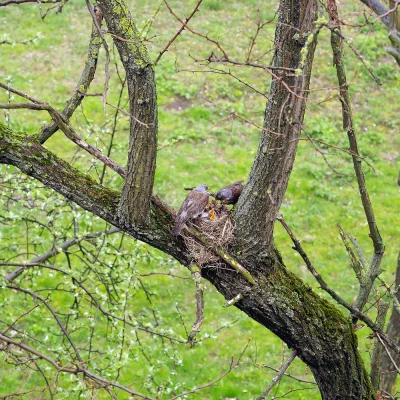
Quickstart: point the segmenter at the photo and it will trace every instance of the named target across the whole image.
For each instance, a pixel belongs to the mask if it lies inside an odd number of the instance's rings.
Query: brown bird
[[[196,218],[203,212],[209,201],[209,193],[207,192],[208,188],[206,184],[200,184],[190,192],[182,204],[178,212],[176,219],[175,225],[172,231],[172,235],[178,236],[183,228],[186,222],[192,219]]]
[[[242,182],[244,181],[239,181],[234,183],[219,190],[215,196],[216,199],[221,201],[223,205],[224,204],[236,204],[241,194],[243,189],[243,185]]]

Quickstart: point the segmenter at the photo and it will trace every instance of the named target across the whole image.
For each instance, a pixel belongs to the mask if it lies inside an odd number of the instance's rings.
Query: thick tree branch
[[[128,158],[128,165],[118,210],[118,215],[122,224],[127,225],[148,226],[150,222],[150,207],[154,178],[156,162],[158,121],[157,116],[157,104],[154,71],[147,50],[130,14],[125,0],[100,0],[98,4],[103,13],[109,31],[119,52],[120,57],[126,71],[127,82],[130,101],[130,113],[134,118],[130,118],[130,136]]]
[[[236,232],[241,241],[240,246],[243,252],[248,255],[261,256],[272,249],[274,224],[288,184],[295,157],[304,116],[306,100],[316,44],[316,37],[317,29],[314,24],[317,17],[317,2],[313,0],[301,1],[285,0],[280,2],[279,18],[276,30],[274,63],[275,67],[295,68],[296,73],[288,73],[284,71],[277,71],[272,81],[269,98],[267,105],[263,130],[256,158],[251,171],[249,179],[239,200],[235,214]]]
[[[0,123],[0,163],[14,165],[27,175],[34,177],[49,187],[88,211],[117,227],[122,228],[117,215],[117,208],[119,201],[119,193],[104,187],[72,167],[66,162],[44,148],[34,138],[14,132]],[[168,253],[184,263],[187,257],[183,241],[175,238],[170,234],[173,224],[173,211],[153,195],[151,212],[152,216],[152,227],[140,228],[129,226],[124,229],[129,234],[154,246],[163,250],[170,249]]]

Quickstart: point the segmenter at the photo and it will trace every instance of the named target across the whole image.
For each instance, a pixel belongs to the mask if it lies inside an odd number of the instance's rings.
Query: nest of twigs
[[[200,231],[210,245],[210,248],[208,248],[196,238],[192,236],[187,232],[184,233],[183,237],[190,254],[196,263],[200,266],[207,264],[216,264],[220,258],[213,250],[212,247],[219,247],[226,250],[233,239],[234,227],[232,220],[230,211],[223,205],[218,204],[215,200],[210,204],[202,215],[191,223],[193,226]]]

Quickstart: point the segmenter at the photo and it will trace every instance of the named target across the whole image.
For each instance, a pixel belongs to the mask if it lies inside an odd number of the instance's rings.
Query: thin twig
[[[48,112],[58,126],[69,139],[108,166],[120,175],[120,176],[125,177],[125,169],[120,166],[96,148],[80,138],[72,128],[65,116],[46,103],[41,102],[34,104],[27,103],[7,104],[0,104],[0,109],[26,108],[36,110],[44,110]]]
[[[383,346],[387,354],[396,370],[397,370],[398,374],[400,374],[400,370],[396,363],[395,362],[387,347],[382,339],[381,335],[378,333],[376,333],[376,335],[379,340]]]
[[[8,85],[4,84],[5,83],[0,82],[0,87],[8,91],[18,95],[29,100],[34,103],[39,104],[43,104],[45,103],[19,90],[13,88]]]
[[[72,239],[66,241],[57,247],[53,247],[50,251],[35,257],[25,264],[28,265],[43,263],[60,252],[65,251],[72,246],[79,243],[81,241],[94,239],[99,237],[103,235],[107,236],[108,235],[119,232],[121,230],[118,228],[113,228],[108,231],[100,231],[83,236],[80,238],[76,237]],[[5,278],[7,281],[11,282],[17,278],[26,268],[25,265],[6,275]],[[8,263],[0,263],[0,265],[11,265]]]
[[[70,99],[68,100],[67,105],[61,113],[68,119],[70,119],[76,109],[81,103],[84,98],[95,75],[98,57],[101,44],[99,31],[94,23],[93,23],[91,35],[88,47],[87,55],[84,67],[82,71],[81,76]],[[42,144],[52,136],[59,128],[55,122],[53,122],[44,126],[41,130],[39,141]],[[97,8],[95,12],[96,20],[100,28],[103,16],[102,15],[100,9]]]
[[[186,19],[182,24],[180,28],[170,40],[164,48],[159,54],[154,63],[154,65],[156,65],[162,56],[168,49],[170,46],[181,33],[186,27],[188,23],[197,11],[198,11],[199,7],[203,0],[199,0],[196,5],[191,14]]]
[[[340,35],[340,26],[331,30],[331,45],[334,57],[334,63],[336,67],[338,81],[340,89],[340,97],[342,108],[342,113],[343,127],[347,132],[350,148],[352,152],[353,165],[357,180],[362,204],[369,228],[369,236],[371,237],[374,249],[374,254],[368,270],[366,278],[360,286],[354,308],[362,312],[377,276],[381,273],[380,265],[385,249],[381,236],[378,229],[374,212],[366,185],[366,181],[359,155],[358,144],[353,122],[353,118],[346,74],[342,43],[342,39]],[[339,19],[335,0],[332,0],[329,9],[331,22]],[[353,324],[357,320],[353,317]]]
[[[64,372],[76,375],[81,373],[85,376],[106,386],[110,386],[118,388],[128,393],[142,398],[148,400],[155,400],[155,399],[146,395],[133,391],[125,386],[122,385],[115,382],[109,381],[97,375],[86,369],[81,366],[74,368],[67,367],[59,365],[59,363],[46,355],[35,350],[21,342],[16,341],[0,333],[0,340],[1,340],[11,345],[13,345],[29,353],[37,356],[41,359],[52,365],[58,372]]]
[[[66,328],[54,310],[49,304],[46,299],[32,291],[28,289],[24,289],[24,288],[12,285],[7,285],[7,288],[18,291],[28,294],[35,299],[39,300],[43,303],[53,316],[60,328],[64,335],[68,340],[72,347],[75,353],[77,359],[82,363],[83,361],[75,344],[71,337]]]
[[[199,332],[203,322],[204,316],[204,307],[203,288],[201,282],[201,277],[200,270],[199,266],[194,264],[190,264],[189,268],[192,274],[192,277],[195,283],[196,287],[196,321],[193,325],[190,333],[188,336],[188,341],[189,347],[193,347],[197,333]]]
[[[357,316],[361,320],[367,324],[374,332],[379,330],[374,322],[369,318],[354,308],[329,287],[320,274],[316,270],[305,252],[302,247],[299,241],[295,236],[285,221],[282,215],[278,215],[277,219],[283,226],[291,238],[294,244],[294,248],[300,255],[306,264],[307,268],[312,274],[318,282],[323,290],[327,292],[334,299],[341,305]]]
[[[268,395],[276,384],[277,384],[284,374],[287,369],[293,361],[297,355],[297,351],[295,350],[294,350],[287,359],[282,366],[279,371],[274,377],[269,385],[263,393],[259,396],[258,396],[256,400],[263,400],[268,398]]]
[[[10,4],[15,4],[34,3],[38,3],[38,0],[6,0],[2,2],[0,2],[0,7],[2,7],[6,6]],[[52,4],[61,2],[64,0],[41,0],[40,3],[43,4]]]
[[[240,362],[250,342],[250,340],[249,340],[246,345],[244,349],[235,362],[233,358],[232,359],[229,368],[218,377],[210,382],[207,383],[196,387],[189,391],[184,392],[173,397],[168,400],[174,400],[178,398],[183,397],[196,392],[197,391],[211,386],[222,379],[227,375],[235,368],[240,365]]]

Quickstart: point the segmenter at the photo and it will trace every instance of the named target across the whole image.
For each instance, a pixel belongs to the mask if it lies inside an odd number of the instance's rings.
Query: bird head
[[[201,192],[207,192],[208,188],[209,187],[205,184],[202,184],[198,185],[195,189],[196,191]]]

